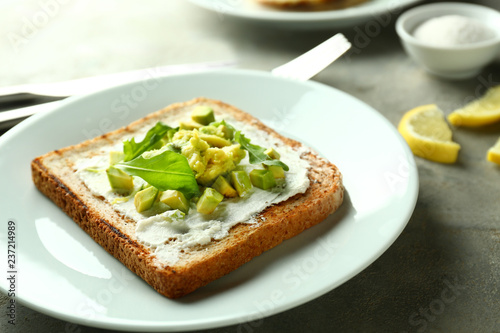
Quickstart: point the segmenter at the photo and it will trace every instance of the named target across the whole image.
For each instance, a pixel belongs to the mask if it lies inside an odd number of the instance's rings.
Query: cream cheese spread
[[[231,228],[239,223],[259,223],[253,217],[267,207],[285,200],[299,193],[304,193],[309,186],[308,172],[309,166],[308,162],[300,158],[301,154],[307,152],[307,148],[297,151],[283,144],[278,140],[248,124],[239,122],[231,118],[225,117],[226,121],[242,132],[253,143],[264,147],[276,149],[281,156],[280,160],[289,166],[290,170],[286,174],[286,181],[271,190],[264,190],[254,187],[249,195],[242,198],[227,199],[223,200],[212,214],[205,215],[198,213],[193,203],[189,213],[184,216],[177,210],[165,210],[160,206],[157,211],[150,210],[138,213],[134,205],[133,198],[127,200],[112,191],[105,170],[109,165],[109,150],[122,150],[122,144],[103,149],[100,154],[88,159],[80,161],[76,166],[78,176],[86,185],[94,195],[102,197],[112,205],[115,210],[136,222],[136,236],[138,241],[152,249],[160,263],[167,265],[174,265],[179,259],[181,252],[195,246],[205,245],[214,240],[219,240],[227,236]],[[248,155],[240,162],[239,167],[248,171],[261,166],[249,164]],[[134,186],[137,190],[146,183],[141,179],[134,176]]]

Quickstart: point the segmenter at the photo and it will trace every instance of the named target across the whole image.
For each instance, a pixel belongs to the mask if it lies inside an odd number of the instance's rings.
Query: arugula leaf
[[[262,163],[266,165],[275,165],[283,167],[284,170],[286,171],[290,170],[288,166],[280,160],[272,159],[264,153],[266,149],[260,146],[256,145],[250,143],[251,140],[245,137],[240,131],[235,132],[235,141],[241,145],[241,148],[247,150],[249,154],[249,160],[251,164],[255,164]]]
[[[139,156],[144,152],[151,148],[167,134],[169,130],[173,130],[171,127],[161,122],[157,122],[155,126],[148,131],[143,141],[136,143],[134,138],[127,140],[123,142],[124,160],[125,162],[130,161]]]
[[[140,156],[130,161],[117,163],[114,166],[130,174],[141,178],[148,183],[162,191],[169,190],[177,190],[181,192],[188,198],[192,197],[199,194],[199,189],[194,175],[189,165],[187,158],[180,154],[168,150],[150,158],[146,158]]]
[[[275,159],[268,159],[262,162],[262,163],[266,165],[270,165],[281,166],[285,171],[289,171],[289,167],[283,162],[279,160]]]

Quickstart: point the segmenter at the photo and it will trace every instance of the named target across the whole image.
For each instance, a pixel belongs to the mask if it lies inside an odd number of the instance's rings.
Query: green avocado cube
[[[152,186],[150,186],[136,193],[135,197],[134,198],[134,204],[138,213],[142,212],[152,207],[156,199],[158,193],[158,189]]]
[[[223,200],[224,196],[212,188],[207,187],[204,191],[197,203],[196,207],[198,212],[202,214],[211,214],[216,208],[222,200]]]
[[[106,171],[108,179],[112,189],[117,192],[121,194],[128,194],[133,190],[134,186],[133,181],[133,177],[129,175],[125,172],[112,166],[110,166]]]
[[[263,169],[255,169],[250,172],[250,179],[253,185],[264,190],[266,190],[276,186],[276,181],[271,171]]]
[[[189,210],[189,201],[187,200],[182,192],[175,190],[167,190],[162,193],[159,199],[162,202],[168,205],[169,207],[173,209],[177,209],[187,214]]]
[[[246,195],[252,188],[252,184],[250,179],[248,175],[245,171],[237,170],[239,171],[232,171],[230,175],[231,182],[233,186],[236,190],[239,196],[242,197]]]
[[[280,154],[273,148],[269,148],[265,150],[264,153],[265,154],[270,158],[279,160],[280,158]]]
[[[210,146],[220,148],[231,145],[231,142],[225,139],[220,137],[220,136],[208,134],[200,134],[199,137],[203,140],[207,142]]]
[[[233,188],[230,184],[223,176],[219,176],[216,180],[212,185],[213,188],[220,193],[226,197],[237,197],[238,195],[237,191]]]
[[[207,106],[198,106],[193,109],[191,116],[192,120],[203,125],[207,125],[213,122],[215,122],[215,117],[213,109]]]
[[[224,135],[225,138],[231,140],[234,138],[234,130],[229,127],[225,125],[220,125],[219,127]]]
[[[202,125],[202,124],[192,121],[183,121],[179,122],[179,129],[184,130],[191,130],[198,129],[203,126]]]
[[[275,179],[280,179],[285,178],[285,173],[284,169],[280,166],[276,165],[264,165],[264,167],[272,173]]]

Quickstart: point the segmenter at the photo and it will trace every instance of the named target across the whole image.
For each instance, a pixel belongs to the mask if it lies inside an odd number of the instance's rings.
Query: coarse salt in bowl
[[[424,67],[429,72],[437,76],[449,79],[466,79],[478,75],[484,67],[500,56],[500,12],[484,6],[462,3],[436,3],[413,8],[402,14],[396,22],[396,30],[406,51],[416,62]]]

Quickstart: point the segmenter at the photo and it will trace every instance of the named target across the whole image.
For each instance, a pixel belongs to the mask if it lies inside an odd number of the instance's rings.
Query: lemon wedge
[[[495,145],[490,148],[489,149],[487,153],[487,160],[495,163],[500,165],[500,138],[499,138],[496,143]]]
[[[463,107],[454,111],[448,115],[448,121],[455,126],[466,126],[473,127],[487,125],[500,121],[500,85],[488,90],[486,94],[482,97],[467,104]]]
[[[399,124],[398,129],[401,134],[408,144],[413,153],[416,155],[429,160],[442,163],[454,163],[458,156],[460,145],[452,141],[452,132],[445,119],[443,112],[435,104],[430,104],[417,107],[405,113]]]

